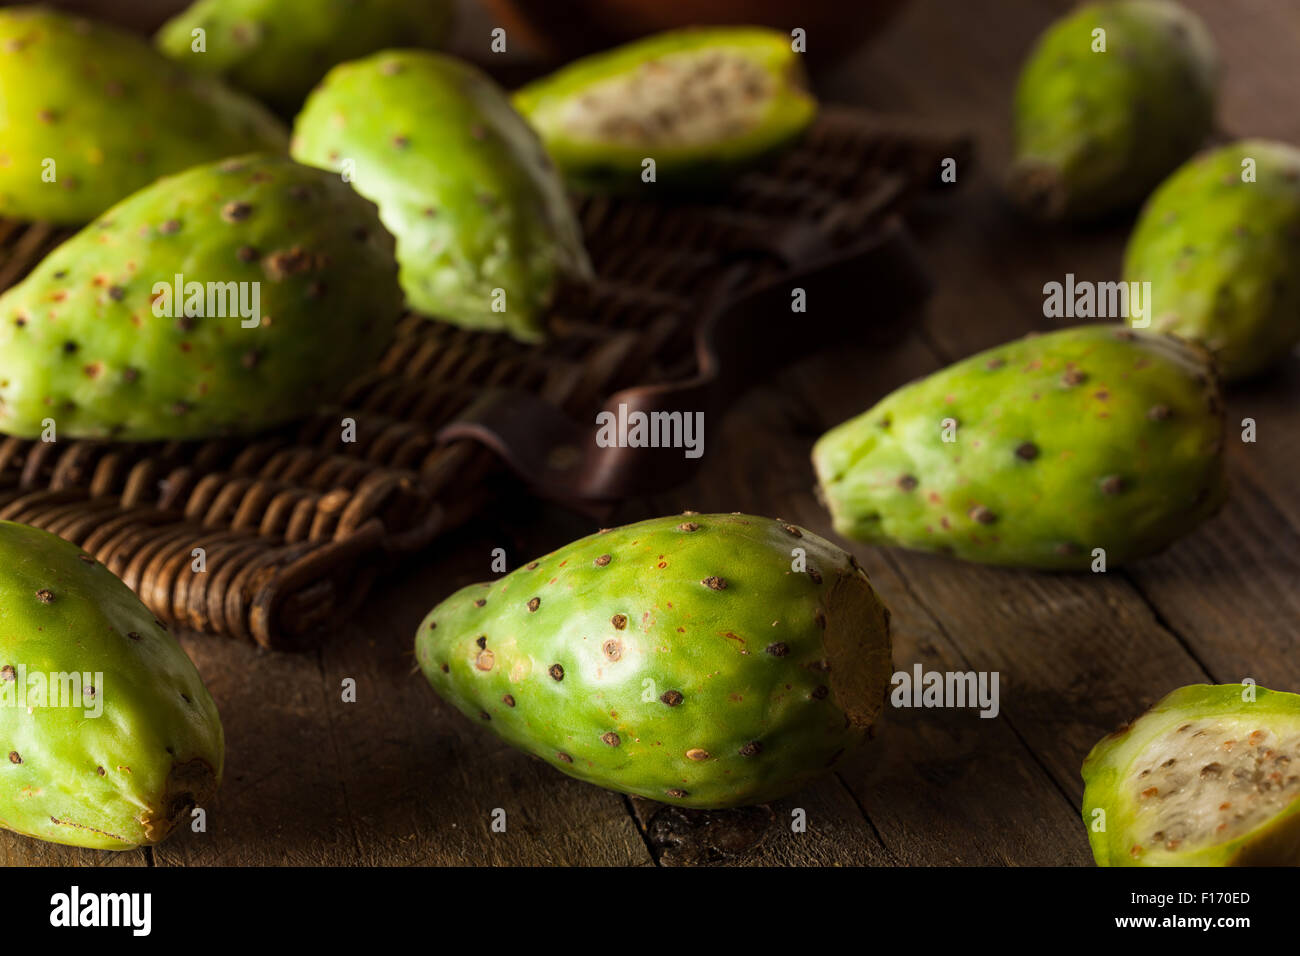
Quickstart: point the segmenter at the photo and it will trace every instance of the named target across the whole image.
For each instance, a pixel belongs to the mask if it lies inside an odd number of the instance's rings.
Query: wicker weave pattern
[[[694,334],[700,310],[727,283],[756,281],[796,269],[785,239],[814,234],[829,243],[860,230],[934,175],[939,157],[964,150],[962,141],[924,135],[857,114],[828,112],[799,147],[768,169],[742,176],[722,202],[661,205],[610,199],[588,199],[578,207],[598,277],[590,286],[562,288],[549,314],[550,343],[540,349],[408,315],[378,370],[350,386],[338,405],[302,423],[252,440],[225,439],[189,444],[46,443],[0,437],[0,517],[45,528],[81,545],[124,579],[163,621],[281,649],[306,648],[362,600],[385,556],[419,551],[484,504],[500,463],[481,446],[464,440],[440,444],[435,436],[488,386],[524,388],[575,416],[586,416],[621,387],[681,380],[695,371]],[[0,289],[14,283],[68,234],[46,226],[0,222]],[[356,443],[339,441],[341,419],[356,421]],[[198,548],[205,553],[206,574],[191,570]]]

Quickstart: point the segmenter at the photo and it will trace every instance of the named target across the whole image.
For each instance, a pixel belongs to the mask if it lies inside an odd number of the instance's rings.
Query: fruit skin
[[[1169,866],[1300,865],[1300,798],[1293,796],[1281,811],[1236,838],[1218,844],[1177,850],[1135,844],[1138,792],[1135,775],[1145,748],[1164,734],[1174,734],[1189,721],[1219,718],[1239,719],[1248,726],[1258,725],[1288,734],[1300,741],[1300,695],[1252,687],[1254,702],[1243,701],[1244,685],[1214,685],[1196,684],[1174,690],[1135,721],[1102,739],[1087,756],[1081,769],[1085,784],[1082,810],[1095,860],[1099,866]],[[1093,830],[1094,810],[1105,809],[1106,831]],[[1300,761],[1299,753],[1287,758],[1286,767]]]
[[[334,176],[278,156],[252,156],[225,160],[165,178],[124,201],[50,253],[24,281],[0,296],[0,432],[27,438],[41,436],[45,418],[55,420],[57,438],[188,439],[253,432],[302,417],[336,397],[340,389],[381,355],[402,308],[391,241],[371,205]],[[228,316],[186,317],[175,301],[171,316],[154,314],[155,284],[173,285],[177,273],[188,283],[247,283],[248,296],[259,289],[261,326],[243,328],[240,313],[226,304]]]
[[[462,588],[429,612],[416,636],[417,661],[436,691],[470,718],[567,774],[610,789],[689,807],[720,808],[765,802],[794,791],[867,735],[882,709],[892,670],[887,611],[852,556],[809,532],[773,519],[741,515],[687,515],[640,522],[583,538],[496,581]],[[805,549],[807,570],[792,570],[795,548]]]
[[[1138,204],[1167,173],[1199,147],[1212,128],[1217,80],[1216,57],[1208,31],[1195,15],[1169,0],[1118,0],[1084,5],[1053,24],[1039,40],[1021,72],[1015,95],[1015,157],[1007,186],[1011,197],[1026,213],[1044,220],[1079,220],[1095,218]],[[1092,52],[1093,29],[1106,30],[1106,52]]]
[[[256,151],[284,152],[288,138],[282,124],[261,105],[211,79],[192,75],[166,59],[138,37],[105,25],[42,8],[24,7],[0,10],[0,206],[0,216],[65,224],[83,224],[117,201],[164,175],[234,154]],[[43,162],[54,159],[57,182],[42,181]]]
[[[574,214],[542,145],[499,87],[477,68],[452,58],[425,51],[387,51],[334,68],[310,97],[296,121],[291,148],[296,160],[335,170],[347,159],[356,162],[350,178],[357,191],[378,203],[384,223],[397,238],[402,285],[411,308],[472,328],[506,332],[525,342],[543,338],[541,318],[562,274],[590,275],[590,267]],[[493,311],[494,289],[505,290],[505,310]]]
[[[1225,380],[1246,379],[1283,359],[1300,339],[1300,284],[1295,277],[1300,264],[1300,150],[1282,143],[1250,139],[1210,151],[1186,163],[1158,188],[1145,206],[1126,249],[1124,271],[1126,281],[1150,281],[1155,310],[1151,327],[1201,342],[1212,351]],[[1254,158],[1256,182],[1242,182],[1242,160]]]
[[[19,833],[53,842],[100,849],[122,850],[162,842],[174,828],[188,825],[192,807],[206,805],[220,784],[224,760],[224,734],[215,704],[184,650],[119,578],[73,545],[45,531],[0,520],[0,753],[0,825]],[[82,680],[82,701],[55,700],[57,674],[103,675]],[[39,678],[48,689],[44,698],[34,697],[33,680]]]
[[[1218,510],[1226,494],[1222,450],[1225,424],[1217,380],[1203,351],[1172,337],[1109,325],[1090,325],[1034,336],[993,348],[899,389],[865,413],[829,431],[814,445],[813,462],[838,533],[864,541],[943,553],[976,562],[1054,569],[1089,569],[1094,548],[1104,548],[1108,568],[1159,550]],[[944,420],[956,420],[955,441],[944,442]]]
[[[644,158],[655,158],[657,184],[693,187],[713,185],[795,141],[813,120],[818,106],[806,89],[801,54],[793,51],[788,33],[754,27],[726,28],[691,28],[667,32],[584,58],[522,88],[514,96],[515,105],[539,131],[549,151],[573,187],[591,192],[633,192],[647,187],[641,178]],[[755,64],[774,81],[774,95],[752,127],[741,133],[689,143],[632,143],[575,134],[565,128],[564,116],[596,85],[631,75],[651,62],[691,55],[701,56],[720,51],[741,56]]]
[[[396,45],[436,48],[444,42],[450,32],[454,10],[449,0],[220,0],[198,0],[162,26],[154,39],[160,51],[193,71],[218,75],[230,84],[286,112],[296,109],[314,86],[332,65]],[[206,51],[197,53],[192,50],[194,28],[206,31]]]

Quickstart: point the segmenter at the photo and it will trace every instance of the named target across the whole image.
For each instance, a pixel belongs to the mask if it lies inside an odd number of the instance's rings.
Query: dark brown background
[[[414,669],[411,635],[425,610],[458,586],[487,576],[493,547],[513,549],[512,566],[592,529],[585,521],[519,498],[503,504],[376,589],[365,608],[319,652],[304,656],[269,655],[211,637],[184,639],[221,709],[228,739],[227,777],[204,834],[184,833],[154,850],[115,854],[58,847],[0,832],[0,863],[115,865],[296,864],[670,864],[674,863],[1087,864],[1091,859],[1079,814],[1081,758],[1098,738],[1182,683],[1254,679],[1264,686],[1300,691],[1300,660],[1294,653],[1300,598],[1300,362],[1293,358],[1277,374],[1231,392],[1228,420],[1256,419],[1258,443],[1229,442],[1233,498],[1221,516],[1155,560],[1103,575],[1052,575],[989,569],[900,552],[854,547],[894,614],[896,665],[1001,672],[1002,716],[984,721],[973,712],[891,710],[874,740],[818,784],[770,808],[714,814],[673,811],[577,783],[504,745],[439,702]],[[824,429],[862,410],[897,385],[975,351],[1049,324],[1042,318],[1042,284],[1070,272],[1087,279],[1116,279],[1127,223],[1070,234],[1034,229],[1010,216],[996,194],[995,178],[1008,156],[1008,102],[1018,63],[1037,33],[1069,4],[1039,0],[915,0],[885,36],[820,82],[824,98],[947,121],[977,134],[981,161],[947,202],[917,218],[938,289],[916,334],[891,350],[844,349],[802,362],[750,392],[723,422],[709,421],[705,469],[690,486],[623,508],[619,521],[689,509],[767,513],[829,534],[827,518],[813,498],[808,448]],[[1221,121],[1229,132],[1299,142],[1300,3],[1293,0],[1188,0],[1212,27],[1225,63]],[[471,10],[459,33],[462,49],[484,41],[491,23]],[[146,26],[171,2],[158,1],[111,5]],[[808,833],[789,832],[790,810],[808,811]],[[489,831],[492,809],[507,810],[507,833]],[[340,702],[343,679],[356,679],[358,703]]]

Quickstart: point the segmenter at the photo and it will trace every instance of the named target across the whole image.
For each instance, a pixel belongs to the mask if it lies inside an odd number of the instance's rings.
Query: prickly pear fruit
[[[583,538],[494,582],[464,587],[429,612],[416,637],[417,662],[438,693],[468,716],[571,776],[618,791],[699,809],[762,803],[794,791],[866,736],[883,707],[891,672],[888,614],[855,559],[821,538],[781,521],[742,515],[687,515],[640,522]]]
[[[0,520],[0,756],[0,825],[12,831],[53,842],[93,848],[122,850],[160,842],[214,796],[223,771],[224,737],[216,706],[186,653],[123,582],[79,548],[45,531]]]
[[[515,104],[540,132],[549,151],[574,187],[596,191],[628,191],[643,187],[646,158],[655,160],[655,182],[682,187],[712,183],[788,145],[809,125],[816,112],[816,101],[806,89],[800,54],[793,51],[789,34],[755,27],[690,29],[667,32],[580,60],[516,92]]]
[[[310,90],[332,65],[393,46],[436,48],[448,37],[453,11],[452,0],[222,0],[198,0],[161,27],[155,39],[162,52],[194,71],[218,75],[233,85],[285,111],[297,108]],[[202,30],[202,47],[198,51],[195,30]]]
[[[1204,351],[1168,336],[1094,324],[1023,339],[988,350],[893,392],[867,412],[829,431],[813,448],[814,465],[837,531],[850,538],[948,554],[976,562],[1055,569],[1082,569],[1095,565],[1099,547],[1111,567],[1159,550],[1215,512],[1226,495],[1222,453],[1224,419],[1217,381]]]
[[[1170,0],[1113,0],[1086,4],[1053,24],[1043,35],[1022,70],[1015,95],[1015,157],[1008,183],[1010,197],[1029,214],[1045,220],[1094,218],[1138,204],[1163,177],[1204,142],[1213,122],[1217,67],[1209,32],[1195,15]]]
[[[288,136],[279,121],[257,103],[211,79],[192,75],[166,59],[141,39],[108,26],[42,8],[0,9],[0,216],[72,224],[86,223],[115,202],[164,175],[234,154],[255,151],[284,152]]]
[[[500,89],[478,69],[450,57],[417,51],[389,51],[336,67],[310,96],[295,125],[291,152],[298,160],[326,168],[341,169],[360,193],[378,203],[384,223],[397,238],[402,285],[412,308],[473,328],[505,331],[526,342],[542,338],[541,317],[563,273],[586,274],[590,269],[574,214],[540,142]]]
[[[293,163],[287,157],[245,156],[195,168],[160,181],[122,202],[49,254],[25,280],[0,296],[0,432],[26,437],[116,438],[125,440],[184,439],[252,432],[299,418],[330,399],[379,355],[391,337],[402,305],[391,241],[373,206],[330,173]]]
[[[1082,764],[1085,787],[1082,810],[1096,862],[1102,866],[1151,866],[1300,865],[1300,695],[1271,691],[1251,685],[1197,685],[1174,690],[1132,723],[1099,741]]]
[[[1199,156],[1176,171],[1153,195],[1142,212],[1126,250],[1124,272],[1128,281],[1149,281],[1155,310],[1151,327],[1201,342],[1213,352],[1225,380],[1245,379],[1284,358],[1300,339],[1300,282],[1295,275],[1300,264],[1300,150],[1281,143],[1253,140],[1238,142]]]

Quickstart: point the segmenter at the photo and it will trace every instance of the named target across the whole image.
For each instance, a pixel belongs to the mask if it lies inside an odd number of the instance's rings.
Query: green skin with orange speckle
[[[1249,139],[1202,154],[1176,171],[1151,197],[1135,227],[1125,254],[1125,280],[1150,283],[1154,310],[1152,328],[1199,341],[1213,352],[1220,371],[1228,381],[1247,378],[1277,363],[1288,354],[1300,338],[1300,150],[1283,143]]]
[[[214,74],[279,109],[288,111],[298,107],[311,89],[332,65],[396,45],[436,48],[446,39],[452,22],[453,0],[198,0],[161,27],[154,41],[162,52],[196,72]],[[204,50],[195,52],[193,30],[204,30]]]
[[[560,180],[535,133],[513,109],[506,94],[477,68],[453,58],[420,51],[394,50],[335,67],[309,98],[295,124],[291,149],[298,161],[345,172],[358,192],[378,203],[384,223],[397,238],[402,285],[412,309],[472,328],[504,332],[529,343],[543,338],[542,315],[564,274],[589,275],[590,269],[578,226]]]
[[[1081,812],[1098,866],[1300,866],[1300,695],[1240,684],[1214,685],[1197,684],[1176,689],[1128,725],[1102,739],[1087,756],[1082,767],[1085,788]]]
[[[766,802],[792,792],[826,769],[867,734],[882,710],[892,669],[887,611],[852,557],[814,534],[782,522],[750,515],[684,515],[644,521],[584,538],[490,583],[465,587],[431,610],[416,636],[416,660],[437,693],[473,720],[571,776],[603,787],[688,807],[721,808]]]
[[[375,208],[333,175],[277,156],[246,156],[196,168],[155,183],[121,203],[49,254],[25,280],[0,296],[0,432],[27,438],[49,435],[52,423],[54,438],[193,439],[254,432],[301,418],[338,397],[340,390],[377,359],[392,336],[402,305],[392,238],[380,224]],[[190,297],[190,283],[201,284],[203,296]],[[183,278],[181,299],[174,292],[177,274]],[[248,318],[237,305],[241,288]]]
[[[1222,449],[1225,425],[1217,381],[1204,351],[1169,336],[1095,324],[1032,337],[993,348],[895,391],[865,413],[829,431],[814,446],[813,462],[837,531],[849,538],[946,554],[983,563],[1055,569],[1085,569],[1095,566],[1094,549],[1102,548],[1109,568],[1160,550],[1215,512],[1226,496]]]
[[[261,105],[209,78],[193,75],[165,58],[140,38],[109,26],[39,7],[20,7],[0,11],[0,216],[73,225],[87,222],[119,200],[162,176],[227,156],[255,151],[284,152],[288,138],[282,124]]]
[[[0,826],[47,841],[99,849],[123,850],[157,843],[190,822],[192,809],[206,807],[220,784],[224,760],[224,737],[216,706],[185,651],[120,579],[72,544],[35,528],[0,520]]]
[[[1211,131],[1216,94],[1217,68],[1212,41],[1201,20],[1172,0],[1112,0],[1082,5],[1054,23],[1039,40],[1020,74],[1015,96],[1015,157],[1007,184],[1011,198],[1028,214],[1046,220],[1080,220],[1100,217],[1138,204],[1165,175],[1194,151]],[[1094,52],[1095,30],[1105,30],[1105,52]]]

